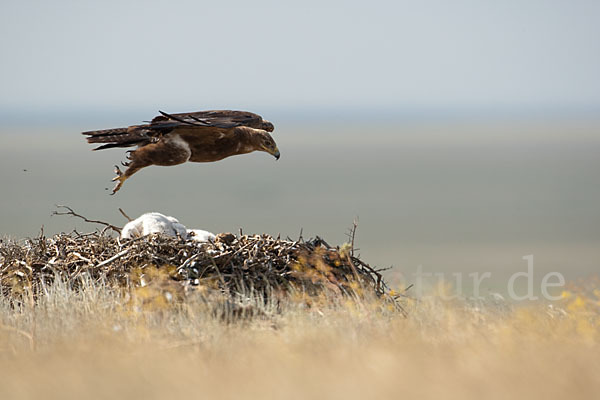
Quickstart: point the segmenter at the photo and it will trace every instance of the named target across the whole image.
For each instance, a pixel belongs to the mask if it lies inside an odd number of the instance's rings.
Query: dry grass
[[[186,297],[182,302],[166,301],[164,289],[124,291],[86,280],[78,292],[59,281],[47,286],[35,304],[30,300],[11,305],[5,298],[0,304],[0,399],[36,398],[250,398],[273,399],[340,398],[527,398],[594,398],[600,390],[599,292],[594,285],[564,293],[564,299],[550,307],[541,303],[518,307],[492,301],[478,302],[461,301],[445,302],[434,296],[418,302],[407,301],[408,318],[376,300],[315,298],[308,305],[305,299],[291,299],[283,305],[253,305],[262,311],[250,319],[223,318],[223,313],[231,312],[224,302],[208,302],[199,294]]]

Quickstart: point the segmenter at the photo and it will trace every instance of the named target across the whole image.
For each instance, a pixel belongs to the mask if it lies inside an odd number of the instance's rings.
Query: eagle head
[[[266,132],[259,132],[255,137],[255,142],[257,150],[264,151],[274,156],[278,160],[280,157],[280,153],[274,140],[270,134]]]

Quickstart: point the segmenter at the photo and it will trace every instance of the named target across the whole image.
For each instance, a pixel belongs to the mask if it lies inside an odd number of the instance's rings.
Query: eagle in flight
[[[159,110],[160,114],[147,124],[111,129],[83,132],[89,143],[102,143],[95,150],[119,147],[138,147],[134,150],[127,151],[128,162],[122,164],[127,168],[123,173],[117,165],[114,170],[117,176],[112,180],[117,182],[111,194],[115,194],[122,186],[125,180],[141,169],[151,165],[170,166],[188,162],[213,162],[235,155],[249,153],[255,151],[264,151],[279,159],[280,153],[275,142],[270,134],[274,129],[274,124],[251,112],[226,110],[214,110],[186,113],[168,114]]]

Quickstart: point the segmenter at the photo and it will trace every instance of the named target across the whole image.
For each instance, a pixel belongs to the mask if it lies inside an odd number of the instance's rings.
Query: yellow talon
[[[121,171],[118,166],[115,165],[115,172],[116,176],[112,179],[113,182],[117,182],[111,194],[112,195],[113,195],[120,189],[127,178]]]

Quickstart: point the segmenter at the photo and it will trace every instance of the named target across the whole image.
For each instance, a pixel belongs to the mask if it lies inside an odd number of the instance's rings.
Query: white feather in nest
[[[175,218],[170,216],[167,216],[157,212],[153,212],[144,214],[136,219],[131,221],[124,226],[121,232],[120,239],[131,239],[155,233],[170,236],[178,236],[184,239],[199,242],[206,242],[215,238],[214,234],[210,232],[198,229],[188,229]]]

